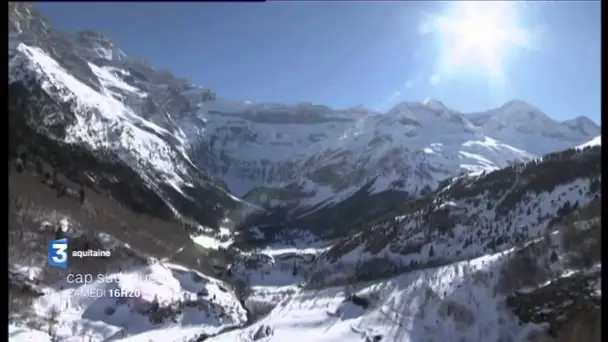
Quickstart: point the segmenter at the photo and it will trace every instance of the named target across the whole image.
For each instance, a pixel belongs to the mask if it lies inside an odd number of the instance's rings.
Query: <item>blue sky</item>
[[[498,84],[479,65],[479,60],[471,59],[457,70],[447,74],[438,61],[445,56],[445,36],[422,30],[430,19],[448,12],[449,2],[346,2],[190,3],[37,3],[38,7],[58,29],[73,31],[90,28],[103,32],[128,54],[147,58],[154,66],[168,69],[178,76],[214,90],[218,96],[251,101],[293,102],[308,101],[340,108],[362,105],[369,108],[384,110],[400,101],[418,101],[430,98],[440,100],[449,107],[465,112],[477,111],[498,106],[511,99],[520,99],[535,105],[551,117],[564,119],[583,114],[600,123],[600,2],[578,1],[520,3],[515,10],[517,26],[527,32],[530,38],[527,47],[515,46],[504,48],[501,56],[504,80]]]

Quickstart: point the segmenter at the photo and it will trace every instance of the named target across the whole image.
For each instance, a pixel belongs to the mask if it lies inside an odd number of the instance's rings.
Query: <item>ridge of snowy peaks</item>
[[[444,179],[462,173],[489,171],[503,167],[513,162],[528,160],[534,156],[524,151],[514,148],[484,135],[467,119],[459,113],[447,109],[438,102],[427,103],[405,103],[398,105],[384,114],[364,117],[352,128],[331,145],[327,146],[313,169],[304,171],[307,179],[314,179],[320,168],[330,169],[336,175],[336,179],[347,180],[343,187],[366,183],[373,180],[373,192],[380,191],[395,187],[416,196],[427,186],[434,187]]]
[[[559,124],[546,117],[538,127],[540,133],[557,124],[557,133],[536,134],[526,128],[517,127],[518,115],[528,105],[513,102],[483,115],[467,116],[449,109],[436,100],[399,104],[384,114],[359,107],[340,110],[310,103],[289,104],[275,103],[256,103],[217,98],[207,90],[176,77],[166,70],[153,68],[145,59],[128,56],[100,32],[88,30],[70,34],[53,29],[31,4],[9,4],[9,82],[36,83],[55,101],[66,104],[77,116],[68,125],[68,141],[84,143],[93,146],[110,146],[122,151],[122,158],[135,159],[132,164],[147,164],[160,177],[173,184],[186,184],[194,182],[175,175],[191,172],[197,167],[208,172],[204,177],[210,183],[220,180],[227,189],[239,196],[249,198],[248,193],[260,188],[293,188],[299,190],[289,203],[302,207],[344,199],[365,184],[373,183],[374,192],[396,187],[415,194],[445,178],[466,172],[496,169],[518,160],[526,160],[539,154],[579,144],[598,134],[587,136],[572,123]],[[502,130],[497,121],[511,128]],[[594,128],[584,124],[585,133]]]
[[[552,119],[537,108],[521,100],[512,100],[498,108],[479,113],[468,114],[467,117],[476,125],[480,127],[482,132],[505,143],[537,155],[541,155],[575,146],[600,134],[600,127],[588,118],[581,116],[568,120],[560,122]]]
[[[106,37],[100,33],[89,30],[72,35],[53,29],[43,16],[31,4],[11,3],[9,7],[9,88],[23,90],[11,92],[10,103],[33,116],[32,122],[55,139],[85,146],[94,151],[109,150],[135,170],[144,181],[161,196],[177,216],[190,215],[189,210],[199,210],[203,207],[217,213],[236,208],[248,210],[252,208],[228,193],[221,183],[195,166],[188,155],[189,146],[185,134],[176,122],[182,116],[197,111],[187,96],[197,96],[199,100],[206,90],[194,87],[163,70],[154,69],[145,60],[128,57]],[[61,108],[62,113],[50,113],[48,108]],[[204,203],[196,200],[204,194],[209,200]],[[198,222],[206,225],[214,222]]]
[[[269,198],[265,194],[263,200],[251,196],[251,191],[261,187],[298,189],[299,194],[293,202],[300,206],[312,206],[322,202],[339,201],[371,181],[378,191],[390,189],[392,184],[399,184],[401,189],[415,194],[426,186],[435,186],[437,181],[462,172],[471,172],[500,168],[512,162],[570,147],[589,139],[593,126],[587,127],[585,132],[574,132],[568,125],[555,122],[534,108],[541,122],[537,126],[546,132],[537,134],[524,127],[520,133],[516,124],[531,106],[519,101],[512,101],[495,110],[479,114],[464,115],[449,109],[439,101],[433,100],[398,104],[384,114],[359,107],[341,110],[309,104],[287,105],[255,105],[223,100],[206,102],[201,107],[201,115],[206,118],[205,136],[194,155],[198,164],[212,170],[235,193],[257,202],[263,202]],[[514,127],[500,131],[499,119]],[[553,134],[547,127],[555,127]],[[497,132],[505,139],[498,139]]]
[[[396,187],[413,195],[419,194],[423,188],[436,186],[439,181],[462,172],[478,172],[500,168],[512,162],[531,159],[533,155],[484,135],[465,115],[448,109],[438,101],[412,102],[398,104],[384,114],[360,108],[336,110],[323,106],[309,104],[264,106],[217,100],[204,103],[201,108],[206,121],[205,133],[195,154],[196,163],[213,171],[235,193],[262,204],[268,197],[256,198],[246,194],[257,187],[298,188],[298,195],[287,201],[300,208],[340,201],[352,194],[366,184],[373,182],[373,191],[377,192]],[[279,201],[282,206],[286,201]]]

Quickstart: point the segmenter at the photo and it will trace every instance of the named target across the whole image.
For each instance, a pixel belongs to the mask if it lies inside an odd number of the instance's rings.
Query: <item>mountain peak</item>
[[[82,30],[77,32],[76,35],[79,39],[90,40],[92,40],[100,42],[106,42],[106,43],[114,45],[112,41],[104,34],[98,31],[96,31],[92,29],[85,29],[87,30]]]
[[[601,129],[599,125],[598,125],[586,116],[577,116],[577,117],[570,119],[562,121],[561,123],[572,129],[587,135],[591,136],[599,133]]]
[[[534,106],[522,100],[515,99],[507,102],[499,108],[502,111],[507,114],[520,113],[529,113],[529,115],[533,114],[545,117],[547,116],[541,110]]]
[[[405,110],[406,109],[412,109],[425,107],[429,109],[442,111],[448,109],[443,103],[437,100],[431,99],[426,99],[422,101],[406,101],[398,103],[391,108],[389,112]]]
[[[565,120],[564,119],[563,123],[578,123],[587,125],[591,125],[599,127],[596,123],[587,117],[587,116],[580,115],[571,119]]]
[[[433,99],[426,99],[421,102],[421,103],[426,106],[432,109],[439,110],[444,110],[448,108],[441,102],[441,101]]]
[[[102,33],[91,29],[86,30],[78,31],[75,36],[81,50],[84,49],[88,50],[91,55],[95,57],[99,57],[108,60],[121,60],[127,55],[115,45],[112,40]]]

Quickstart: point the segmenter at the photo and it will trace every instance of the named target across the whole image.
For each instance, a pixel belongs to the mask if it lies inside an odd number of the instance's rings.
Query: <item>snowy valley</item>
[[[254,103],[217,97],[213,92],[126,54],[101,33],[89,30],[73,33],[57,31],[30,3],[9,4],[9,307],[9,340],[14,341],[176,341],[374,341],[598,341],[601,294],[601,128],[583,115],[560,123],[524,101],[514,101],[482,113],[460,113],[435,100],[397,104],[385,113],[359,108],[336,109],[314,104]],[[71,260],[69,270],[46,266],[46,246],[59,232],[74,245],[110,249],[113,256],[94,263]],[[64,281],[72,273],[102,274],[115,280],[75,284]],[[87,199],[78,204],[78,188],[86,189]],[[112,298],[114,291],[134,294],[129,298]]]

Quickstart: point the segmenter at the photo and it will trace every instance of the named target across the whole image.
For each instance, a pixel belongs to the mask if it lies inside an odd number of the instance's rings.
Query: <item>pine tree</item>
[[[555,251],[556,250],[553,250],[550,256],[551,263],[552,262],[556,262],[558,259],[557,255]]]
[[[156,311],[158,310],[160,306],[159,302],[158,297],[159,296],[155,295],[152,303],[151,304],[151,311],[155,312]]]
[[[15,163],[15,168],[17,172],[18,173],[22,173],[24,170],[24,165],[21,159],[17,159]]]
[[[83,205],[85,201],[86,197],[85,194],[85,190],[83,186],[81,186],[79,190],[79,200],[81,205]]]
[[[42,175],[44,173],[44,169],[42,163],[40,159],[36,159],[35,165],[36,167],[36,172],[40,175]]]

